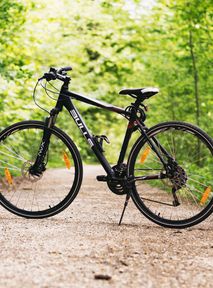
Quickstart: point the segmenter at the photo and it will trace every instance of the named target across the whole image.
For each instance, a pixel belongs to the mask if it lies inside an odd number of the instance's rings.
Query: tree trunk
[[[199,94],[199,90],[198,85],[199,79],[196,60],[194,49],[194,45],[193,40],[191,27],[189,30],[189,44],[191,57],[193,68],[194,87],[194,92],[196,108],[196,123],[199,127],[200,125],[200,109]],[[199,138],[197,144],[198,161],[198,165],[200,165],[200,144]]]
[[[198,84],[199,80],[197,68],[196,64],[196,60],[194,50],[194,45],[193,43],[192,32],[190,28],[189,35],[189,43],[191,58],[193,66],[193,70],[194,86],[195,99],[196,105],[196,122],[199,127],[200,123],[200,110],[199,95]]]

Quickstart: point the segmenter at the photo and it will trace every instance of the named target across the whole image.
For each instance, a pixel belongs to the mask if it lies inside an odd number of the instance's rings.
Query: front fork
[[[59,112],[55,107],[50,113],[50,117],[48,117],[45,119],[44,126],[44,130],[42,138],[37,154],[36,159],[34,163],[30,168],[29,170],[30,174],[38,176],[40,176],[46,169],[45,167],[47,163],[44,163],[45,158],[48,152],[49,145],[50,141],[50,138],[52,133],[51,129],[54,125],[56,121],[57,116]]]

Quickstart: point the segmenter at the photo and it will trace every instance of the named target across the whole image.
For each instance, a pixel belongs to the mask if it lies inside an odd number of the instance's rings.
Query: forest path
[[[0,207],[1,251],[0,274],[0,288],[18,287],[41,287],[45,288],[74,287],[79,288],[86,287],[145,287],[162,288],[171,287],[213,287],[212,281],[213,269],[213,231],[212,216],[204,222],[194,227],[183,230],[173,230],[160,227],[143,217],[131,201],[125,213],[122,226],[117,226],[123,208],[124,196],[118,196],[110,192],[105,183],[96,182],[95,176],[103,173],[102,168],[95,166],[84,166],[84,179],[82,187],[75,201],[63,212],[51,218],[39,220],[29,220],[15,216]],[[98,275],[109,279],[95,279]]]

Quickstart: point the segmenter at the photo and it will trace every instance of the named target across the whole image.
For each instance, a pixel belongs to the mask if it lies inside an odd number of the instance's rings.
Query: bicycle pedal
[[[97,181],[104,182],[108,181],[107,180],[107,176],[105,175],[100,175],[96,176]]]

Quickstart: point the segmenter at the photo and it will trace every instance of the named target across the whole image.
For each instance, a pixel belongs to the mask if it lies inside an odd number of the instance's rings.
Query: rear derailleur
[[[177,162],[172,159],[171,158],[168,162],[167,169],[167,174],[170,180],[173,185],[172,189],[173,201],[173,205],[175,206],[179,206],[180,204],[179,200],[176,193],[178,190],[185,186],[186,183],[188,178],[186,173],[184,169],[179,165],[178,166]]]

